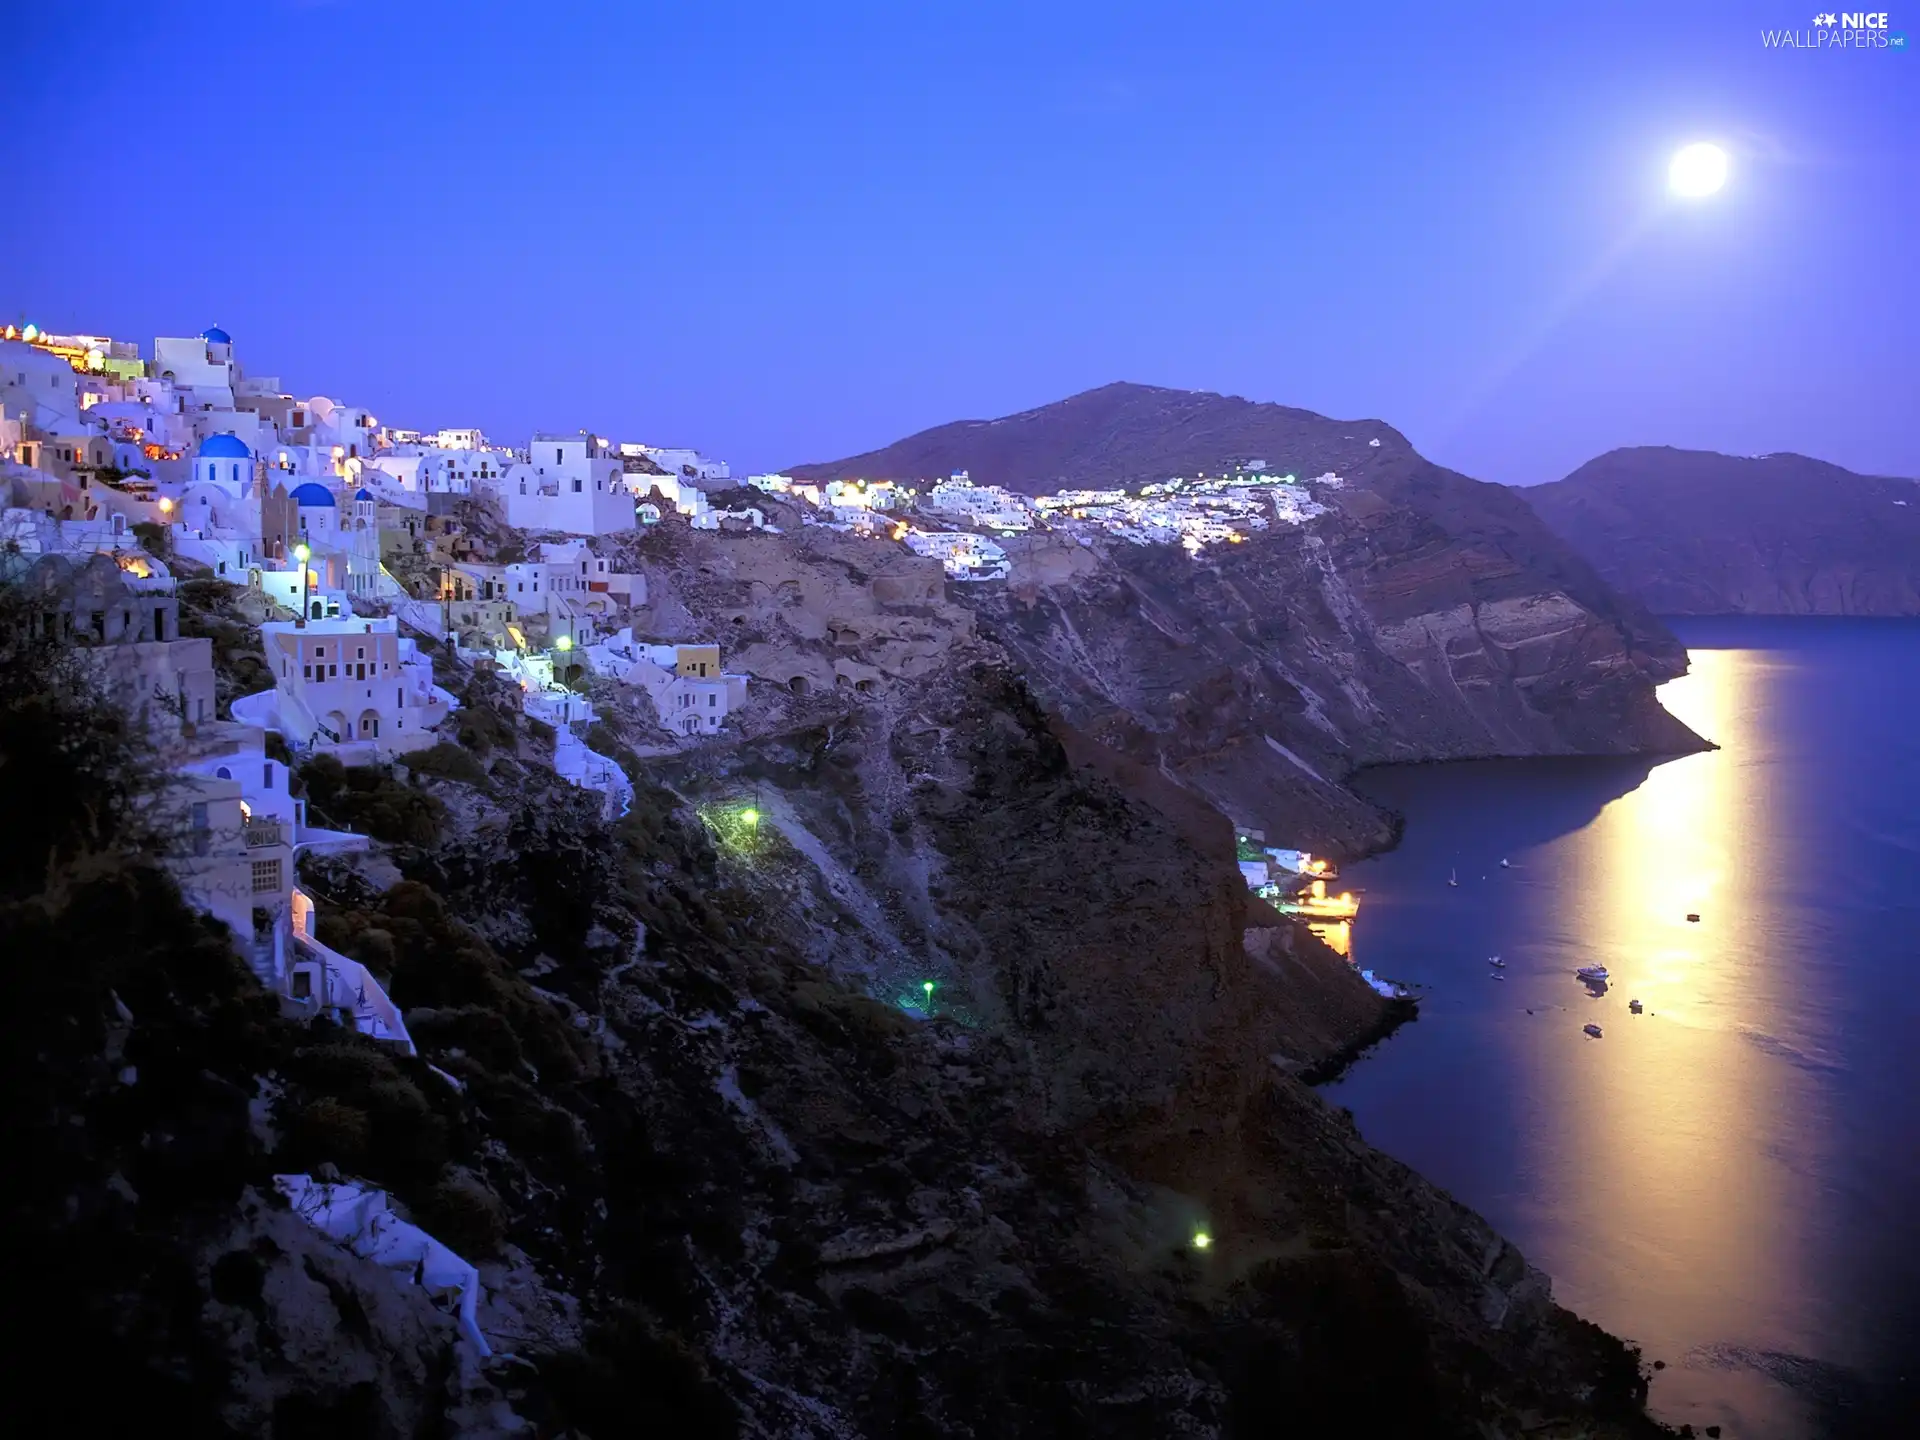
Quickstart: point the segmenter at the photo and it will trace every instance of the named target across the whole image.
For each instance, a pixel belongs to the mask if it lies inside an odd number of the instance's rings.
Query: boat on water
[[[1457,887],[1459,883],[1457,877],[1457,870],[1450,870],[1450,875],[1448,883],[1450,887]]]
[[[1498,970],[1490,971],[1490,978],[1497,980],[1503,981],[1507,978],[1503,971]]]
[[[1499,863],[1501,868],[1510,868],[1510,859],[1503,858]]]
[[[1635,1014],[1641,1014],[1643,1009],[1642,1002],[1636,998],[1629,1000],[1629,1011]]]
[[[1591,982],[1606,982],[1609,978],[1609,973],[1605,965],[1596,964],[1577,967],[1574,973],[1581,980]]]
[[[1503,959],[1500,955],[1496,954],[1489,957],[1489,964],[1495,967],[1504,968],[1505,963]]]
[[[1602,1032],[1601,1027],[1597,1024],[1589,1022],[1582,1027],[1585,1034],[1592,1038],[1602,1038]]]

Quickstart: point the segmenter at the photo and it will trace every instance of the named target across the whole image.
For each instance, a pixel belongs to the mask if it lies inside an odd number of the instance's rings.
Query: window
[[[264,860],[256,860],[251,863],[252,889],[255,894],[280,891],[282,880],[282,860],[277,857]]]
[[[329,676],[334,677],[338,675],[338,664],[329,664]]]
[[[572,489],[574,493],[580,493],[582,490],[582,481],[577,477],[572,480]]]
[[[230,769],[225,766],[217,767],[216,774],[217,778],[226,779],[231,779],[232,775]]]
[[[556,464],[562,463],[563,459],[563,453],[561,447],[556,447],[555,454]]]
[[[291,995],[293,999],[302,1000],[312,998],[312,971],[304,969],[294,971],[291,980]]]
[[[273,763],[269,761],[263,765],[263,778],[262,783],[264,788],[272,789],[273,783]]]
[[[364,659],[365,655],[365,646],[361,646],[356,648],[356,659]]]
[[[325,645],[316,645],[314,651],[315,660],[321,660],[325,658]]]

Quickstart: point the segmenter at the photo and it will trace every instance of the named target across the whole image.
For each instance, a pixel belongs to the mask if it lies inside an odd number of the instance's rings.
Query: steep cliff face
[[[1615,450],[1588,463],[1563,480],[1518,491],[1556,533],[1588,559],[1608,583],[1656,611],[1672,614],[1920,615],[1920,482],[1860,475],[1799,455],[1740,457],[1659,447]]]
[[[1491,756],[1686,750],[1701,743],[1656,704],[1653,686],[1685,670],[1684,650],[1639,602],[1619,594],[1511,492],[1431,465],[1391,428],[1203,393],[1116,384],[1020,415],[942,427],[849,460],[799,469],[807,475],[919,478],[967,468],[977,480],[1032,492],[1064,485],[1102,485],[1212,472],[1253,460],[1305,477],[1337,471],[1343,483],[1314,490],[1337,513],[1190,558],[1177,548],[1077,542],[1055,534],[1008,542],[1015,566],[1008,586],[955,592],[979,610],[983,636],[1006,648],[1046,704],[1087,735],[1194,788],[1240,822],[1346,854],[1382,843],[1387,821],[1343,785],[1354,768],[1371,763]]]
[[[1653,685],[1677,671],[1669,644],[1645,622],[1614,619],[1576,599],[1588,577],[1555,575],[1492,538],[1461,539],[1412,509],[1363,491],[1336,497],[1337,512],[1299,530],[1279,530],[1190,558],[1181,550],[1115,545],[1091,549],[1045,540],[1015,546],[1015,574],[1003,593],[980,593],[982,632],[1014,652],[1038,692],[1078,728],[1192,786],[1237,820],[1340,854],[1380,844],[1384,821],[1343,784],[1354,768],[1373,763],[1486,756],[1684,750],[1699,743],[1654,700]]]

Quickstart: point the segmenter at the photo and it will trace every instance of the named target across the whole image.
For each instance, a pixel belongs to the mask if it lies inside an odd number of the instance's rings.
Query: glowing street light
[[[758,826],[759,814],[755,808],[747,808],[742,813],[741,817],[744,823],[751,827]]]
[[[1210,1248],[1212,1244],[1212,1238],[1209,1232],[1202,1230],[1198,1230],[1193,1234],[1192,1243],[1194,1250],[1204,1251]]]
[[[572,647],[572,637],[567,634],[561,634],[556,641],[556,648],[562,652],[570,651]]]
[[[171,499],[166,497],[160,497],[157,503],[160,511],[163,515],[170,513],[173,507],[173,503]]]
[[[308,580],[309,572],[307,564],[311,554],[310,548],[304,543],[299,543],[294,548],[293,553],[300,566],[301,582],[300,624],[305,625],[308,611]]]

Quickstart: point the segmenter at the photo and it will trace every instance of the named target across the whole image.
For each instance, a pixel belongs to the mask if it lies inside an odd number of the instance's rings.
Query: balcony
[[[286,844],[283,824],[279,820],[271,818],[248,818],[244,824],[245,844],[249,850]]]

